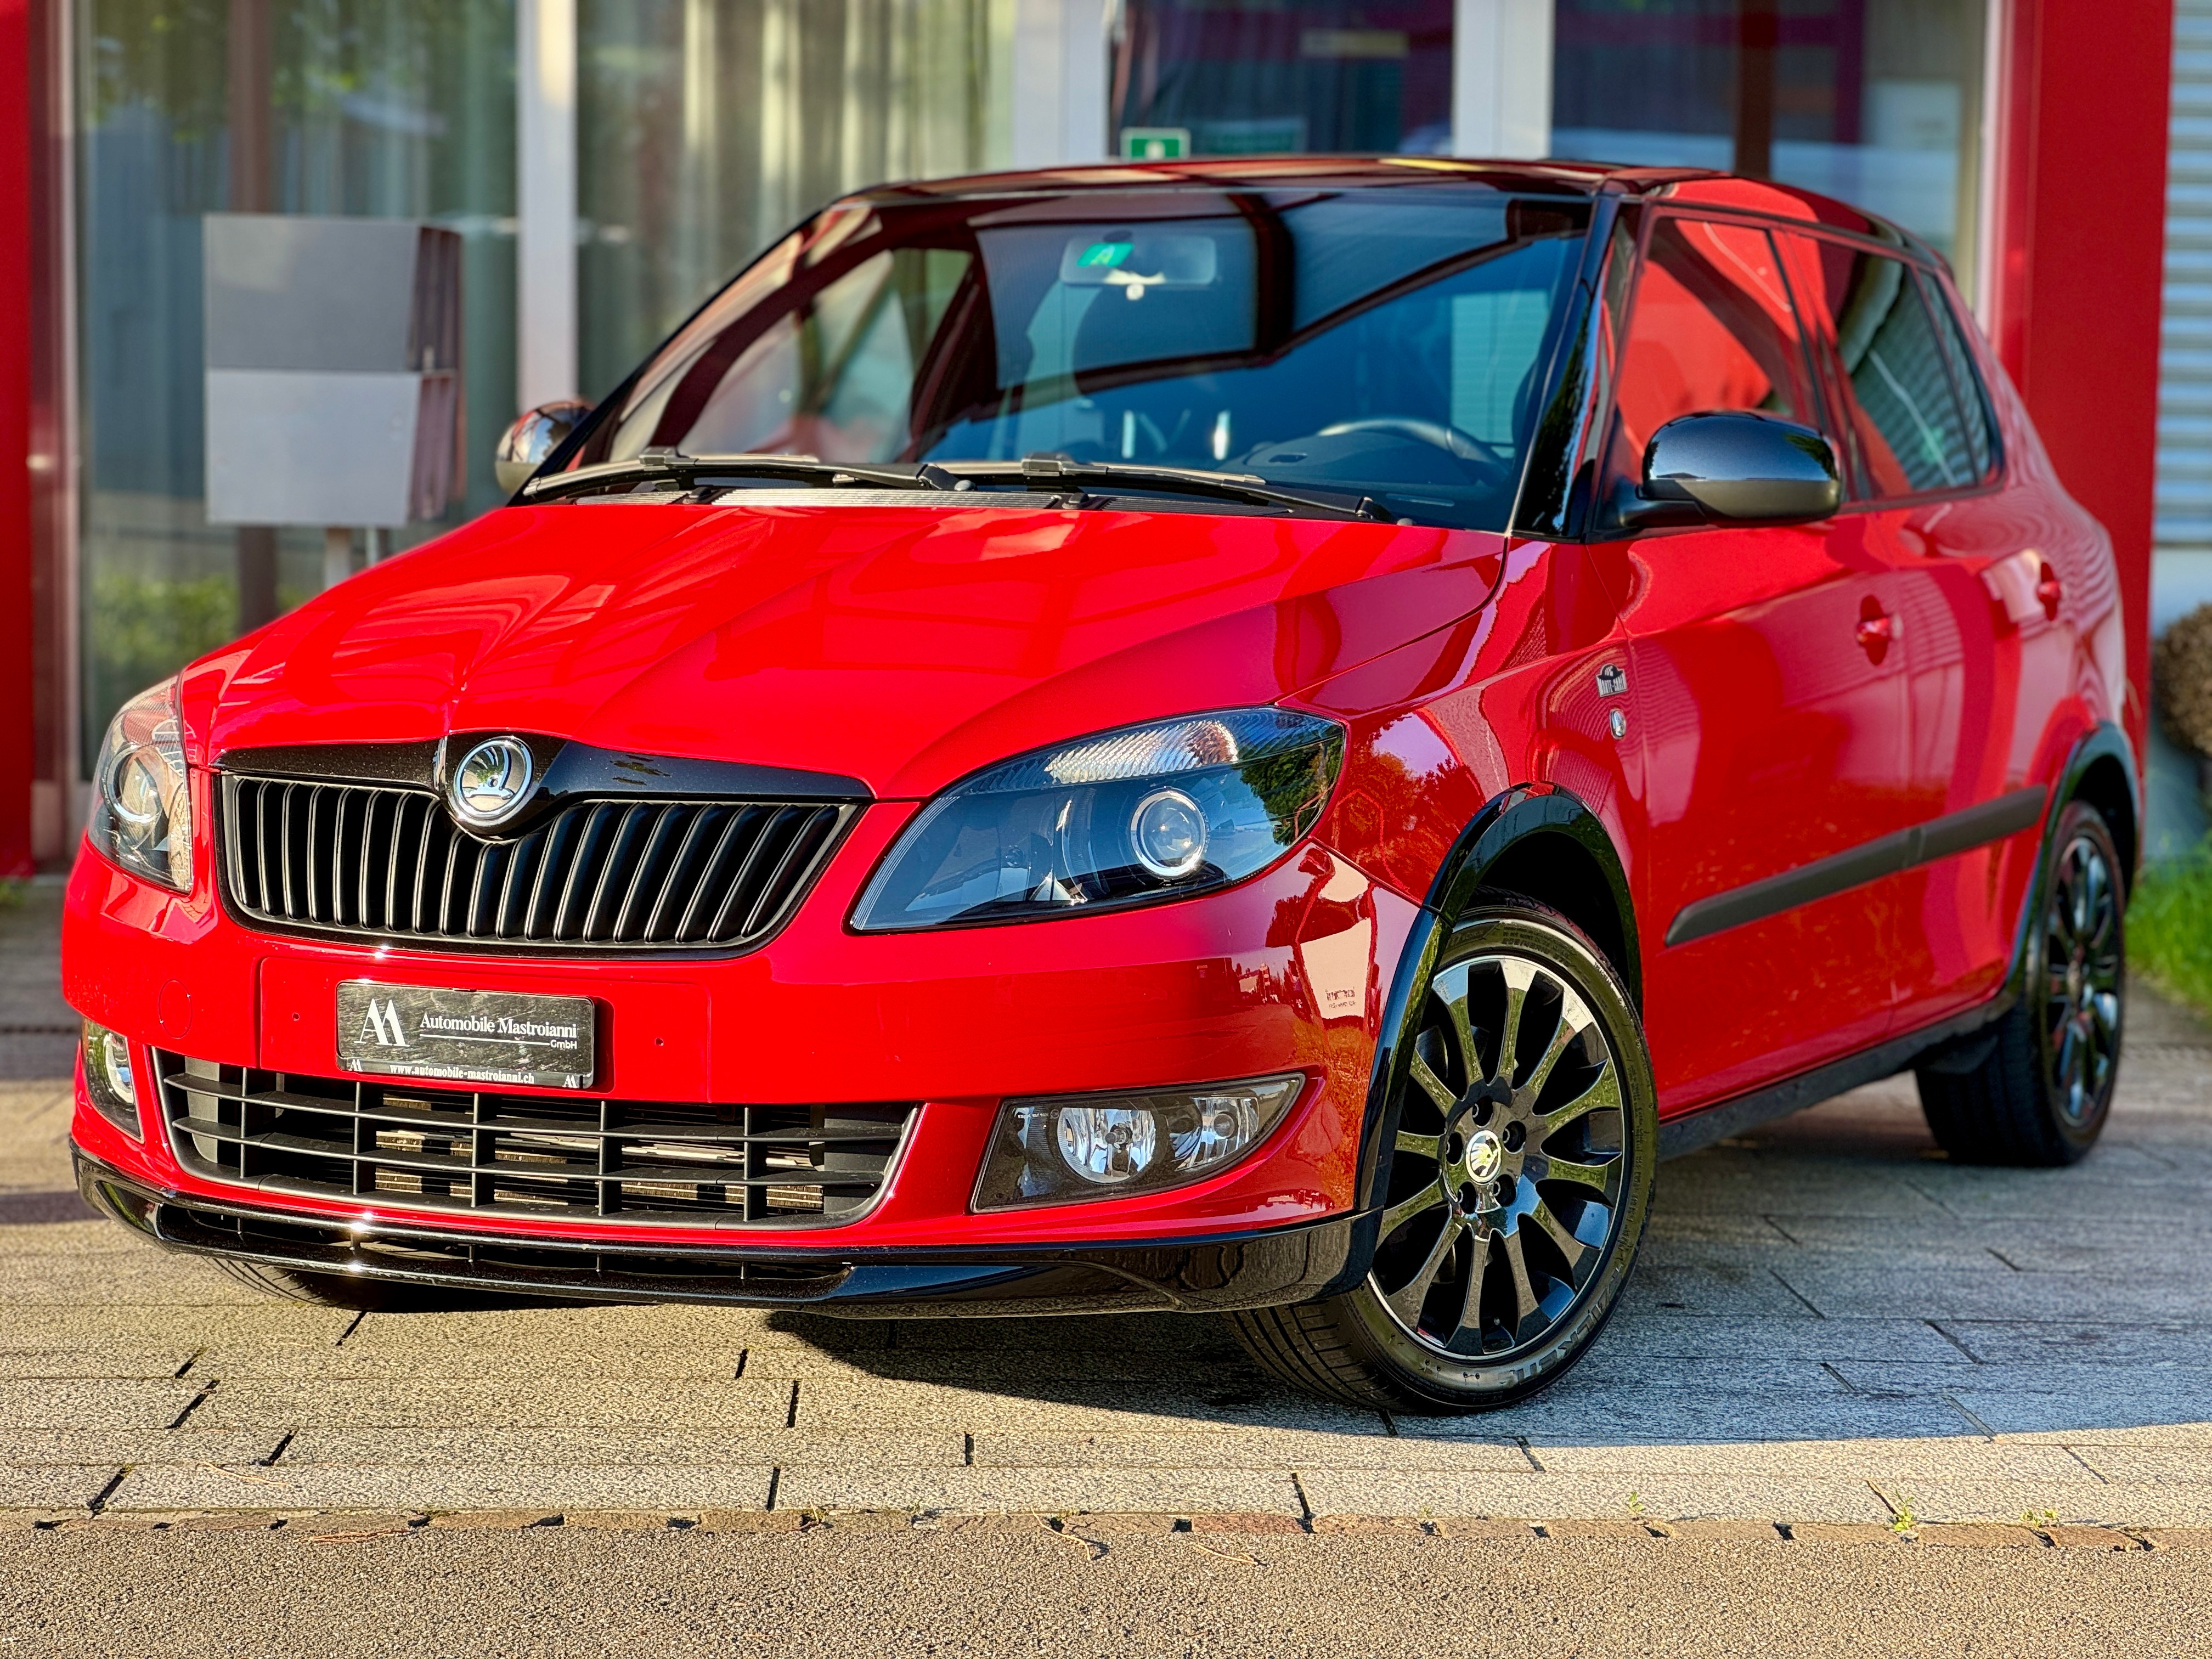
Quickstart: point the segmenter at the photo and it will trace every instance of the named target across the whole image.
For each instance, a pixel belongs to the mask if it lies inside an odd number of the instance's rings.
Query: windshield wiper
[[[664,483],[688,489],[713,478],[785,478],[807,488],[860,487],[917,491],[964,490],[999,480],[1035,487],[1120,485],[1132,491],[1196,495],[1346,520],[1389,522],[1393,517],[1366,494],[1285,490],[1255,475],[1136,463],[1074,460],[1060,455],[1031,454],[1017,462],[938,462],[910,466],[828,462],[809,454],[757,453],[725,455],[696,455],[665,447],[648,447],[630,459],[598,464],[530,480],[520,493],[526,501],[544,501],[627,485]]]
[[[1040,486],[1070,483],[1121,484],[1133,490],[1200,495],[1351,520],[1389,521],[1393,517],[1365,494],[1311,493],[1283,489],[1255,475],[1138,463],[1076,460],[1060,455],[1036,453],[1016,462],[939,462],[935,469],[958,478],[987,481],[1005,480]]]
[[[812,455],[789,453],[745,453],[729,455],[695,455],[665,447],[648,447],[630,459],[599,464],[532,479],[520,492],[526,501],[542,501],[621,484],[665,483],[692,489],[702,479],[747,477],[789,478],[811,488],[863,487],[930,491],[952,488],[952,477],[934,465],[905,468],[824,461]]]

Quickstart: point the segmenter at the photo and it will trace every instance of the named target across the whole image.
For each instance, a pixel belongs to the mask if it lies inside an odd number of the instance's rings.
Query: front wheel
[[[1607,1319],[1628,1277],[1649,1208],[1656,1159],[1656,1096],[1639,1020],[1613,966],[1571,921],[1528,900],[1497,895],[1456,925],[1396,1041],[1401,1054],[1377,1249],[1370,1276],[1354,1290],[1323,1302],[1231,1315],[1243,1345],[1264,1367],[1302,1389],[1358,1403],[1419,1413],[1465,1413],[1508,1405],[1550,1385],[1584,1353]]]

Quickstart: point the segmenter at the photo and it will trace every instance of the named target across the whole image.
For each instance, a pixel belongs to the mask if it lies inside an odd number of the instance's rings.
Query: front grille
[[[809,887],[856,808],[848,803],[708,800],[585,800],[567,805],[513,841],[483,840],[457,827],[436,795],[419,789],[223,774],[221,779],[222,866],[229,902],[246,919],[290,930],[483,949],[691,950],[726,951],[753,947],[774,933]]]
[[[228,1066],[156,1050],[161,1103],[173,1149],[185,1169],[226,1182],[345,1200],[376,1200],[408,1207],[661,1224],[823,1225],[851,1221],[869,1208],[887,1182],[915,1109],[908,1104],[724,1105],[555,1097],[327,1078]]]

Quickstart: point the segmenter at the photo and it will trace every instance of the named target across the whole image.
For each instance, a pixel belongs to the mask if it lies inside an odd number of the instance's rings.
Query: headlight
[[[1301,1073],[1189,1089],[1010,1101],[1002,1106],[975,1190],[973,1208],[984,1211],[1129,1196],[1184,1185],[1224,1171],[1264,1140],[1298,1097],[1307,1079]]]
[[[935,799],[900,836],[858,902],[853,926],[868,931],[1026,920],[1110,909],[1188,896],[1230,884],[1267,867],[1304,836],[1318,819],[1340,767],[1344,733],[1333,721],[1272,708],[1227,711],[1132,726],[1017,757],[975,775]]]
[[[94,771],[94,807],[88,830],[94,847],[106,858],[127,871],[183,893],[191,890],[192,872],[192,827],[188,781],[177,708],[177,684],[173,681],[146,691],[124,705],[110,725]]]

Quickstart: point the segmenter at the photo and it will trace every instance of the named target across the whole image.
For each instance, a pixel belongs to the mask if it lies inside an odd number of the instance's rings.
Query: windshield
[[[1543,387],[1552,332],[1588,221],[1583,203],[1461,188],[1303,191],[1160,188],[1076,195],[840,204],[803,227],[730,284],[635,377],[590,434],[578,464],[626,460],[657,446],[696,456],[793,452],[845,464],[1005,462],[1031,456],[1255,475],[1273,485],[1370,494],[1389,515],[1495,531],[1504,528]]]

